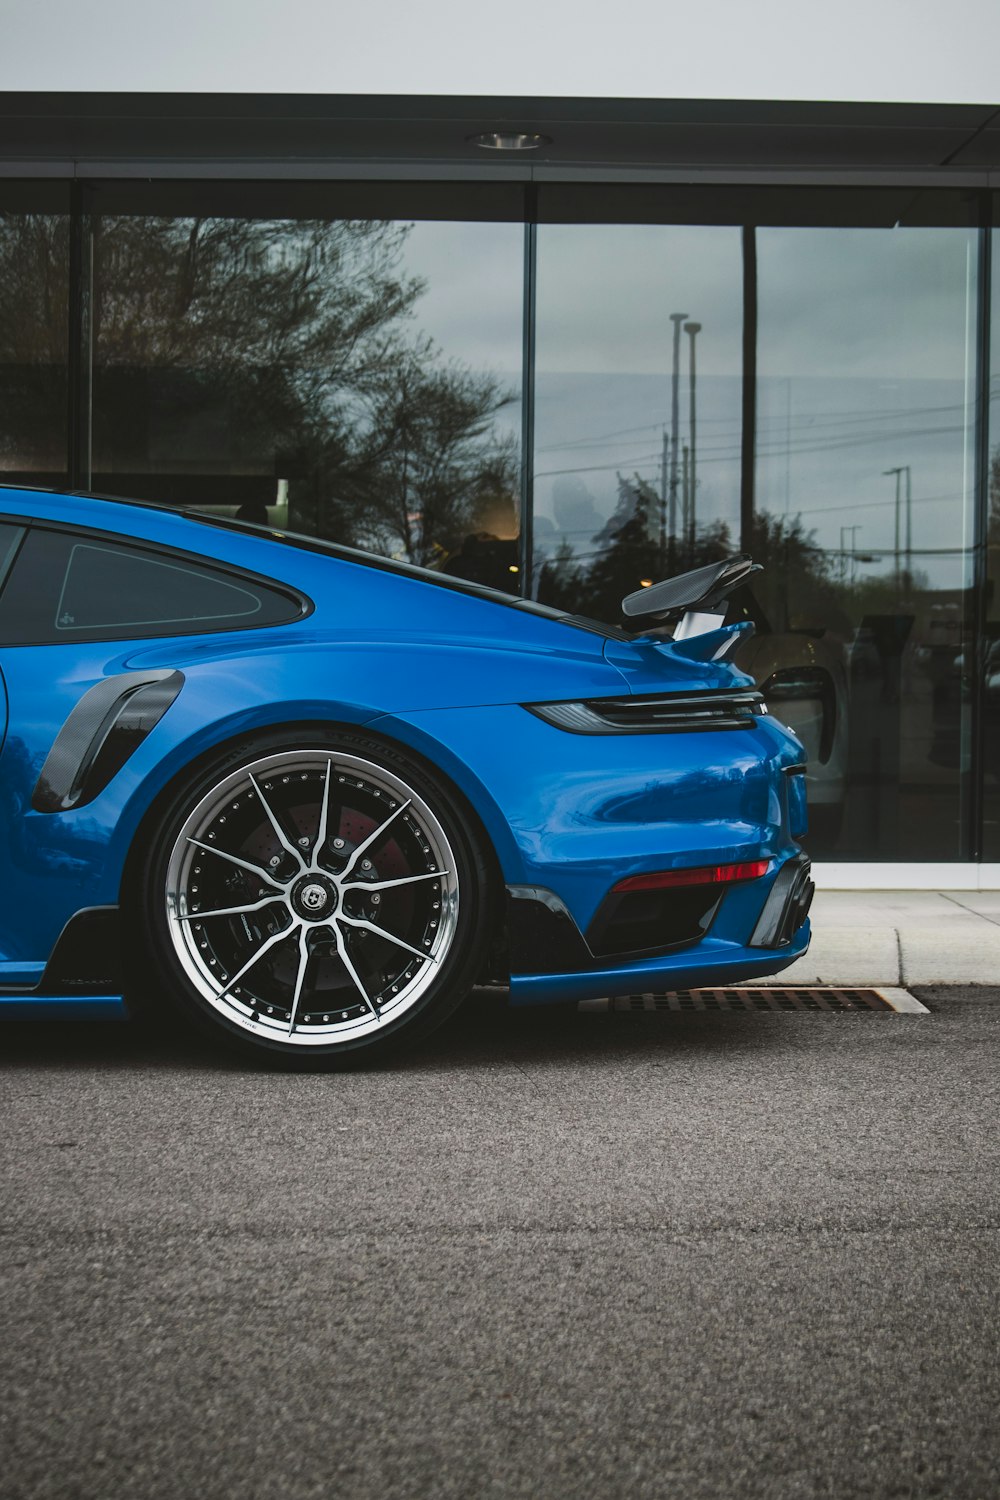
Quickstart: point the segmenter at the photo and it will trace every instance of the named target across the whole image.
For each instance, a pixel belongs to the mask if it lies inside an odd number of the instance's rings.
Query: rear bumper
[[[656,959],[641,960],[621,967],[607,967],[572,973],[511,975],[510,1004],[518,1005],[557,1003],[645,992],[723,986],[769,976],[787,967],[807,951],[811,935],[808,921],[804,922],[793,942],[781,949],[765,950],[707,937],[694,949]]]
[[[620,995],[639,991],[725,985],[777,973],[806,952],[810,938],[808,913],[813,891],[808,856],[799,851],[790,854],[761,879],[730,887],[719,898],[705,936],[665,952],[643,955],[596,956],[565,905],[553,892],[537,887],[508,887],[511,1003],[532,1004]]]
[[[802,747],[768,714],[749,730],[598,736],[568,733],[515,706],[412,713],[384,727],[448,775],[472,803],[493,845],[507,886],[529,886],[551,892],[565,904],[580,931],[588,932],[609,892],[620,880],[654,871],[769,859],[777,866],[795,852],[804,821],[805,788]],[[747,941],[764,895],[741,935]],[[727,894],[719,920],[733,905]]]
[[[815,890],[811,875],[811,862],[804,853],[798,853],[783,864],[774,880],[750,940],[750,947],[765,949],[783,949],[791,943],[808,916]]]

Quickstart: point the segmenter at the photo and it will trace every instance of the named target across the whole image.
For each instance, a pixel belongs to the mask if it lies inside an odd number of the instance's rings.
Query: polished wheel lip
[[[415,1007],[428,991],[455,942],[459,910],[459,883],[455,851],[436,814],[416,789],[386,765],[337,748],[295,747],[251,758],[222,777],[199,798],[174,839],[167,861],[165,900],[169,938],[186,979],[202,1003],[238,1029],[268,1042],[303,1049],[334,1046],[377,1034]],[[432,936],[419,948],[370,919],[345,911],[345,897],[360,890],[377,894],[409,884],[439,882],[439,908]],[[388,816],[350,852],[342,869],[334,872],[317,861],[327,843],[331,787],[336,779],[387,801]],[[252,792],[281,851],[275,869],[254,863],[214,843],[211,825],[232,802]],[[212,941],[204,929],[213,917],[248,915],[271,907],[285,910],[289,922],[247,954],[247,962],[231,974],[209,954]],[[355,1017],[333,1005],[318,1014],[308,1010],[305,982],[311,934],[332,942],[358,993],[351,1010],[363,1002],[366,1009]],[[318,770],[324,777],[315,838],[291,841],[277,818],[263,788],[269,777],[305,777]],[[265,1000],[253,1005],[241,995],[240,982],[269,951],[292,938],[297,944],[296,971],[290,1013],[286,1001],[274,1006],[284,1014],[269,1014]],[[199,911],[194,875],[206,853],[254,875],[262,884],[257,900]],[[410,958],[400,969],[399,984],[388,984],[376,1002],[368,991],[352,957],[344,929],[377,934]],[[409,831],[427,852],[428,870],[380,881],[367,858],[398,819],[405,817]],[[311,914],[303,894],[323,887],[328,900]],[[299,1018],[310,1015],[308,1028]]]

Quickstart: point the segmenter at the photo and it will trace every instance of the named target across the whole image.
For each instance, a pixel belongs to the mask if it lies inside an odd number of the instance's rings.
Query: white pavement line
[[[918,1014],[929,1014],[929,1008],[924,1005],[906,989],[890,987],[877,987],[874,992],[880,996],[893,1010],[899,1013]]]

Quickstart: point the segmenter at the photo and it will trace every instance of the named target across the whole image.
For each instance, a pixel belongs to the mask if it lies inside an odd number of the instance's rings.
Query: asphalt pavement
[[[260,1072],[181,1043],[167,1048],[126,1025],[19,1025],[1,1038],[0,1492],[5,1500],[317,1497],[542,1497],[938,1497],[981,1500],[1000,1494],[998,1172],[1000,989],[918,989],[930,1015],[871,1012],[589,1014],[510,1011],[483,997],[406,1060],[342,1076]]]

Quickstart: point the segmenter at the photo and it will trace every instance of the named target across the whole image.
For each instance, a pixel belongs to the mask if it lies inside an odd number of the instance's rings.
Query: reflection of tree
[[[610,622],[621,621],[621,599],[642,586],[642,580],[661,577],[658,538],[660,497],[656,489],[636,474],[629,478],[619,475],[616,508],[603,527],[592,537],[593,555],[581,559],[564,542],[544,567],[538,595],[545,602]],[[681,571],[728,555],[732,550],[728,526],[720,521],[699,526],[693,546],[675,571]]]
[[[59,216],[0,214],[0,459],[2,467],[19,471],[61,470],[65,465],[68,302],[68,219]]]
[[[834,579],[832,559],[814,542],[815,532],[806,529],[799,515],[778,516],[762,509],[755,514],[752,525],[750,551],[754,561],[765,570],[753,580],[753,591],[772,629],[780,631],[821,627],[843,619],[843,591]]]
[[[460,538],[482,525],[504,528],[498,514],[507,500],[506,532],[513,535],[512,492],[518,470],[515,439],[501,440],[492,431],[492,417],[505,398],[492,377],[475,375],[453,364],[437,365],[429,342],[406,352],[385,374],[373,394],[364,453],[368,496],[359,532],[368,545],[391,552],[401,538],[408,559],[428,564],[442,560]]]
[[[407,227],[379,221],[299,222],[119,218],[105,221],[98,257],[103,298],[96,315],[96,344],[103,365],[178,365],[185,370],[203,370],[214,391],[225,390],[231,452],[236,460],[268,456],[289,479],[292,519],[329,536],[374,545],[421,562],[441,555],[477,524],[476,499],[497,477],[509,490],[514,478],[509,454],[492,434],[492,417],[506,398],[495,380],[443,362],[431,340],[413,334],[410,325],[425,284],[402,270]]]
[[[619,618],[621,598],[640,587],[642,578],[648,577],[651,564],[651,521],[657,512],[658,498],[648,483],[637,475],[627,479],[619,474],[616,507],[606,523],[594,537],[595,556],[587,576],[585,613],[612,620]]]
[[[847,638],[865,615],[893,615],[913,608],[913,600],[928,593],[930,586],[926,573],[916,570],[897,578],[895,566],[883,573],[871,573],[849,584],[839,573],[841,558],[816,545],[813,531],[806,530],[799,516],[779,517],[764,511],[754,517],[751,554],[765,569],[754,581],[754,592],[773,629],[814,631],[823,628]]]
[[[425,283],[405,272],[406,226],[380,221],[287,221],[111,216],[94,221],[94,352],[95,466],[105,483],[117,476],[179,501],[230,497],[211,484],[226,476],[256,477],[255,499],[278,477],[288,478],[292,523],[425,561],[454,549],[498,491],[511,500],[516,466],[510,446],[494,433],[494,415],[509,397],[494,378],[445,361],[435,346],[412,326]],[[0,220],[0,283],[3,287],[0,356],[6,363],[45,362],[66,369],[66,223],[38,215]],[[30,413],[10,411],[4,426],[25,444],[32,429]],[[59,302],[48,322],[44,309]]]

